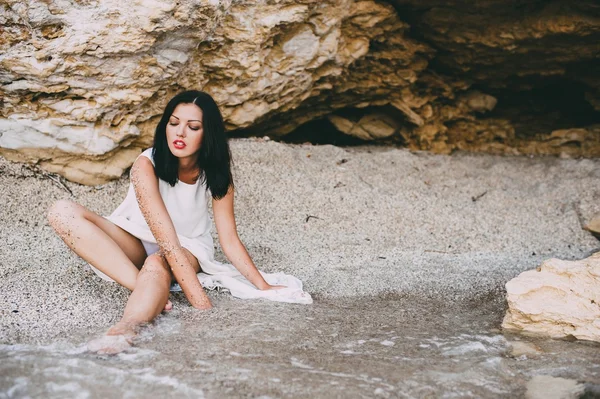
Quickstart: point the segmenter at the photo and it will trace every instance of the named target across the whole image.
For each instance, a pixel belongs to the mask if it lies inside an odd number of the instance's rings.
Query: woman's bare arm
[[[270,286],[264,279],[256,267],[243,244],[239,238],[237,231],[234,213],[234,191],[232,187],[225,197],[218,200],[213,200],[213,213],[220,244],[226,256],[241,274],[259,289],[264,290],[281,287],[277,286]]]
[[[139,157],[134,164],[131,171],[131,179],[140,209],[162,253],[165,257],[176,279],[192,306],[199,309],[211,308],[211,304],[198,279],[195,271],[179,241],[173,224],[159,191],[158,179],[151,161],[145,157]]]

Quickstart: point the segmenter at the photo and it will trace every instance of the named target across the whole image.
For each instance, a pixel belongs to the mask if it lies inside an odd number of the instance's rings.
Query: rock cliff
[[[600,8],[595,1],[477,1],[394,0],[382,1],[325,0],[282,1],[152,0],[121,2],[114,0],[43,0],[32,1],[0,0],[0,154],[10,159],[38,163],[42,168],[81,183],[97,184],[119,176],[129,167],[142,148],[150,145],[156,120],[169,97],[186,87],[209,91],[220,105],[229,130],[236,135],[268,135],[284,139],[310,121],[321,130],[334,129],[363,140],[378,140],[441,153],[462,150],[518,154],[561,154],[565,156],[600,156]]]

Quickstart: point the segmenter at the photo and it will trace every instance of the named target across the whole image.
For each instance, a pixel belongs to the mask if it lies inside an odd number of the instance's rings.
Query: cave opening
[[[320,118],[302,124],[291,132],[284,136],[277,138],[280,141],[293,144],[310,143],[314,145],[324,145],[329,144],[337,146],[356,146],[370,144],[369,142],[344,133],[338,130],[328,118]]]
[[[574,128],[581,128],[600,123],[600,114],[586,99],[586,90],[590,90],[584,84],[562,77],[545,78],[537,77],[528,77],[526,82],[506,82],[504,88],[495,88],[477,84],[471,88],[494,96],[498,101],[496,107],[484,115],[485,118],[496,118],[509,120],[514,127],[516,136],[520,138],[534,138],[538,136],[550,134],[554,130]]]
[[[526,78],[511,78],[500,83],[492,84],[480,82],[472,85],[468,90],[475,90],[494,96],[498,101],[494,109],[481,114],[475,113],[477,119],[497,119],[506,120],[514,127],[516,139],[535,140],[542,139],[558,129],[584,128],[600,123],[600,114],[585,97],[590,88],[580,82],[563,76],[551,77],[530,76]],[[331,114],[345,119],[348,123],[360,125],[361,118],[370,115],[376,119],[378,115],[393,120],[392,126],[396,129],[394,133],[385,138],[367,140],[356,137],[339,130],[327,116],[318,118],[302,124],[288,134],[279,137],[269,136],[275,140],[293,144],[310,143],[314,145],[322,145],[329,144],[339,146],[384,145],[405,146],[405,141],[400,133],[401,129],[410,129],[414,127],[398,109],[389,105],[359,108],[349,107],[336,110]],[[244,137],[259,136],[257,127],[241,129],[231,133],[231,137]],[[440,97],[439,103],[446,101],[452,106],[452,101]],[[450,120],[446,126],[452,125]]]
[[[275,136],[268,136],[274,140],[292,144],[300,144],[309,143],[315,145],[325,145],[329,144],[342,147],[347,146],[358,146],[372,143],[340,132],[326,117],[312,120],[301,125],[288,134],[279,137]],[[244,138],[260,136],[257,132],[256,128],[240,129],[228,133],[230,138]]]
[[[374,146],[381,145],[406,146],[406,142],[399,132],[402,126],[411,126],[401,111],[390,105],[383,106],[349,107],[338,109],[326,116],[313,119],[298,126],[291,132],[281,136],[268,135],[271,139],[285,143],[296,144],[309,143],[315,145],[333,145],[343,147],[347,147],[367,145]],[[246,129],[239,129],[228,133],[231,138],[261,137],[260,127],[254,126]],[[330,117],[338,117],[343,119],[347,129],[359,128],[366,137],[361,138],[359,134],[352,135],[344,132],[344,129],[340,130],[330,119]],[[383,130],[388,135],[384,137],[377,137],[376,133]],[[368,131],[374,132],[374,136],[369,136]]]

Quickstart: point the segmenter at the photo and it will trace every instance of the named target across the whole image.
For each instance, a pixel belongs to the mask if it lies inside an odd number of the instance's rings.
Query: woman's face
[[[203,135],[202,110],[194,104],[179,104],[174,110],[170,118],[166,128],[166,137],[170,151],[177,157],[180,158],[195,156],[200,148]]]

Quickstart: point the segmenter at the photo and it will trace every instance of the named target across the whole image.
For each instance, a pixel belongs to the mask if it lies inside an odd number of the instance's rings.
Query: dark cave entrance
[[[528,141],[543,140],[556,130],[576,128],[584,128],[600,123],[600,112],[596,111],[586,97],[592,95],[590,87],[581,82],[565,76],[548,77],[528,76],[492,82],[476,82],[464,94],[474,90],[494,96],[498,101],[494,109],[483,113],[473,111],[472,115],[480,120],[493,119],[507,120],[514,128],[516,138]],[[292,144],[310,143],[314,145],[358,146],[365,145],[390,145],[404,147],[406,143],[400,132],[400,128],[409,131],[416,127],[402,112],[390,105],[359,108],[350,107],[336,110],[332,113],[355,123],[366,115],[383,114],[393,119],[398,130],[388,138],[373,140],[364,140],[339,131],[336,127],[326,116],[314,119],[299,126],[291,132],[281,137],[269,136],[274,140]],[[259,125],[246,129],[242,129],[231,132],[231,137],[261,137],[265,135]],[[437,100],[438,104],[454,105],[455,101],[443,97]],[[267,121],[271,126],[286,115],[278,115],[275,120]],[[456,119],[445,122],[448,127],[463,119]],[[464,93],[456,93],[459,98]]]
[[[367,145],[393,145],[402,147],[406,145],[404,138],[400,135],[398,130],[394,132],[391,136],[384,138],[365,140],[345,133],[337,129],[335,125],[326,117],[320,117],[300,125],[291,132],[282,136],[269,136],[271,139],[285,143],[296,144],[309,143],[315,145],[333,145],[343,147],[347,147]],[[336,110],[331,114],[339,116],[351,122],[356,123],[365,116],[381,114],[387,119],[393,119],[397,128],[404,125],[411,126],[402,112],[390,105],[383,106],[373,106],[357,108],[349,107]],[[262,137],[265,134],[260,134],[261,129],[256,127],[252,127],[247,129],[241,129],[230,132],[229,136],[233,138]]]
[[[600,115],[586,99],[586,93],[589,89],[582,83],[561,77],[549,78],[529,77],[526,82],[506,82],[506,88],[492,88],[478,83],[471,88],[493,96],[498,100],[497,107],[481,116],[485,118],[496,118],[509,120],[515,128],[516,137],[526,139],[532,139],[540,135],[545,135],[559,129],[580,128],[600,123]]]
[[[344,133],[340,131],[326,118],[320,118],[303,124],[290,133],[276,139],[283,142],[297,144],[306,143],[310,143],[314,145],[322,145],[329,144],[337,146],[356,146],[370,144],[368,142]]]
[[[309,143],[315,145],[325,145],[329,144],[342,147],[347,146],[358,146],[372,143],[371,142],[362,140],[339,131],[327,118],[317,118],[301,125],[288,134],[280,137],[269,135],[272,140],[293,144],[298,144]],[[229,137],[236,138],[261,137],[265,135],[258,133],[261,129],[253,128],[247,129],[239,129],[229,133]]]

